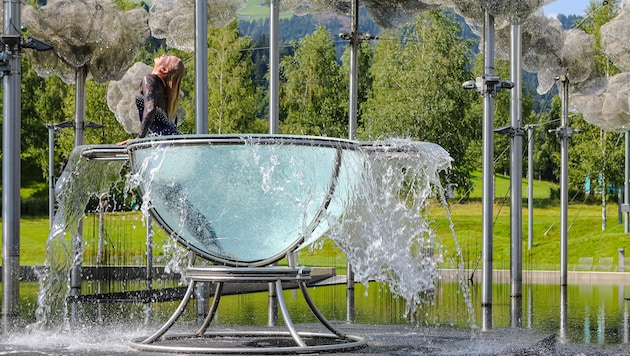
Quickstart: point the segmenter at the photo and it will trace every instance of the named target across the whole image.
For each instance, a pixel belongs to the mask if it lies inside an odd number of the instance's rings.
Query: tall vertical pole
[[[146,254],[145,252],[146,262],[145,279],[146,283],[145,285],[147,291],[151,291],[153,287],[153,234],[154,236],[153,229],[152,217],[148,214],[146,218],[145,234]],[[145,323],[150,323],[152,316],[152,305],[150,301],[145,304]]]
[[[493,195],[494,189],[493,185],[494,167],[494,124],[494,91],[490,86],[496,86],[494,66],[494,17],[486,9],[485,16],[484,47],[484,59],[483,120],[482,139],[483,143],[482,182],[482,285],[482,330],[492,329],[492,314],[491,309],[492,305],[493,239]]]
[[[279,51],[279,0],[270,0],[270,50],[269,79],[270,77],[269,101],[270,105],[269,110],[269,134],[277,134],[279,131],[278,127],[279,125]]]
[[[356,139],[357,123],[358,93],[358,57],[359,35],[358,31],[359,9],[358,0],[352,0],[352,8],[350,42],[350,64],[349,103],[349,137],[351,140]]]
[[[74,127],[75,131],[74,142],[75,147],[84,145],[85,137],[86,96],[86,82],[88,70],[88,66],[82,66],[75,71],[75,122]],[[71,286],[71,295],[76,296],[81,294],[81,287],[82,279],[81,272],[82,268],[81,264],[82,258],[78,255],[82,253],[83,225],[80,219],[77,226],[77,231],[76,235],[72,236],[72,254],[74,263],[71,269],[70,288]]]
[[[568,142],[572,132],[568,122],[568,96],[569,80],[567,76],[563,75],[558,78],[562,84],[562,109],[561,126],[558,133],[561,139],[561,179],[560,186],[561,216],[561,240],[560,245],[561,251],[560,262],[561,280],[560,282],[561,286],[567,286],[568,234],[568,147]]]
[[[560,320],[558,340],[559,344],[565,344],[569,341],[568,328],[568,301],[567,288],[566,284],[561,286],[560,303]]]
[[[358,95],[358,58],[359,34],[358,30],[359,14],[359,9],[358,0],[352,0],[351,9],[351,22],[350,45],[350,72],[349,95],[349,139],[356,140],[357,125]],[[353,267],[349,260],[347,261],[346,276],[346,321],[353,324],[355,320],[355,310],[354,287],[355,281]]]
[[[512,306],[512,327],[521,327],[522,311],[521,299],[522,295],[522,137],[523,133],[522,126],[522,119],[521,56],[521,26],[518,19],[514,19],[511,28],[511,79],[514,83],[514,87],[511,92],[511,124],[513,133],[511,139],[511,171],[510,175],[511,189],[511,221],[510,225],[511,249],[511,266],[510,270]]]
[[[624,193],[624,203],[623,207],[624,217],[624,231],[626,234],[630,232],[630,214],[629,210],[630,198],[630,131],[626,131],[625,136],[625,170]]]
[[[208,123],[208,84],[207,77],[208,73],[207,68],[207,0],[196,0],[195,5],[195,105],[195,132],[198,134],[206,134],[209,132]],[[205,283],[198,283],[195,290],[197,319],[199,323],[203,320],[209,311],[207,300],[210,284]],[[149,232],[147,229],[147,244],[149,241]],[[149,261],[147,255],[147,271]]]
[[[196,124],[195,129],[197,134],[208,134],[208,103],[207,60],[207,0],[196,0],[195,17],[195,97],[195,110]]]
[[[20,31],[21,23],[20,0],[4,0],[3,7],[3,21],[4,25],[3,38],[5,54],[9,55],[8,61],[9,71],[4,73],[3,82],[3,118],[2,143],[3,151],[2,164],[3,168],[2,213],[2,262],[3,266],[2,279],[2,308],[3,330],[5,334],[13,327],[17,321],[19,302],[20,233],[20,159],[21,147],[20,143],[21,115],[20,107],[21,99],[20,93],[21,75],[20,52]]]
[[[55,130],[55,126],[52,124],[47,124],[49,135],[49,171],[49,226],[52,231],[55,208],[55,194],[54,190],[55,186],[55,171],[54,152]]]
[[[279,89],[280,41],[279,37],[280,31],[279,0],[270,0],[270,23],[269,52],[269,134],[279,134]],[[278,323],[278,292],[275,283],[268,283],[268,326],[276,326]]]
[[[535,125],[527,125],[528,137],[528,201],[528,248],[530,251],[533,247],[533,183],[533,176],[534,164],[533,160],[534,140],[534,133]]]
[[[86,82],[88,70],[87,64],[77,69],[75,73],[75,129],[74,146],[76,147],[84,144],[85,132],[86,102]]]

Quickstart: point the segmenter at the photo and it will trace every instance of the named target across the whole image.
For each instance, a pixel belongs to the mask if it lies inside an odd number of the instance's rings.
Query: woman
[[[177,118],[176,115],[179,103],[181,82],[185,74],[185,70],[183,62],[179,57],[163,55],[154,59],[154,67],[152,73],[147,75],[142,79],[138,93],[136,97],[136,105],[138,109],[140,122],[140,128],[138,132],[137,139],[148,136],[167,135],[175,135],[180,134],[176,127]],[[130,139],[117,144],[124,145],[130,141]]]

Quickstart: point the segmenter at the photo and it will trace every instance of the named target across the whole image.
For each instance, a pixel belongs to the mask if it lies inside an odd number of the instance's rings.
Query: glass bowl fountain
[[[143,210],[148,211],[159,226],[174,237],[195,256],[211,262],[212,266],[195,266],[193,257],[185,273],[189,286],[181,303],[171,318],[153,335],[133,340],[131,345],[138,350],[167,352],[242,353],[268,354],[316,352],[357,348],[366,345],[362,338],[341,333],[318,311],[308,293],[306,283],[310,278],[310,268],[297,266],[294,256],[296,250],[307,246],[319,238],[341,218],[359,179],[363,155],[354,141],[316,137],[269,135],[178,135],[146,138],[134,141],[125,147],[95,147],[82,153],[89,159],[125,159],[125,152],[130,162],[131,178],[143,198]],[[232,331],[227,334],[206,331],[217,310],[223,283],[261,283],[275,283],[278,301],[288,332],[250,331],[244,332]],[[205,321],[196,333],[187,335],[166,334],[181,315],[194,293],[196,283],[215,282],[214,300]],[[297,283],[312,311],[329,332],[298,332],[292,322],[283,297],[282,282]],[[248,341],[247,346],[227,347],[218,338],[225,337],[284,337],[294,342],[260,348],[260,343]],[[289,266],[278,266],[273,264],[286,257]],[[198,340],[212,338],[212,342],[197,345]]]

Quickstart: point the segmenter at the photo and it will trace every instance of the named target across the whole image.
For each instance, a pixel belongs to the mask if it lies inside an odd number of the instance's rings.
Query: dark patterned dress
[[[136,105],[138,109],[140,121],[140,129],[138,133],[138,139],[147,136],[172,135],[176,135],[180,134],[175,125],[169,120],[166,109],[167,107],[167,91],[165,86],[160,77],[154,74],[149,74],[144,77],[141,83],[139,91],[136,97]]]

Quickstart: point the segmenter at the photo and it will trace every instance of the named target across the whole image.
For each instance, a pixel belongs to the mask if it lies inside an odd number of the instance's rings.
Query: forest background
[[[475,92],[463,90],[461,83],[482,76],[483,58],[478,49],[479,40],[460,17],[447,9],[421,13],[414,22],[400,29],[384,29],[374,23],[362,8],[359,25],[360,32],[379,36],[376,40],[362,42],[359,53],[359,102],[357,139],[370,140],[398,137],[437,143],[446,149],[454,159],[452,169],[443,176],[444,182],[455,186],[459,197],[468,199],[473,185],[472,177],[481,167],[482,96]],[[293,16],[284,12],[281,22],[280,110],[280,133],[346,138],[348,134],[349,84],[349,43],[336,34],[349,31],[349,17],[336,14]],[[268,114],[269,18],[261,16],[244,15],[223,28],[210,28],[208,32],[208,133],[268,133]],[[22,58],[22,213],[28,215],[45,215],[48,208],[48,124],[72,120],[74,113],[74,86],[66,84],[58,77],[40,78],[32,68],[27,54]],[[602,190],[616,199],[617,188],[624,181],[623,134],[605,132],[576,115],[571,117],[570,125],[581,132],[572,139],[570,147],[570,196],[585,201],[597,201]],[[534,163],[536,180],[558,183],[560,172],[559,139],[548,131],[559,126],[560,102],[556,89],[542,96],[535,94],[536,76],[524,72],[523,125],[536,125]],[[103,128],[85,130],[85,144],[109,144],[134,136],[124,131],[106,103],[107,83],[101,85],[88,78],[86,96],[86,121],[98,122]],[[150,37],[136,60],[151,65],[153,58],[166,52],[184,58],[188,73],[184,80],[182,106],[186,117],[180,129],[185,133],[194,133],[194,54],[168,48],[162,40]],[[619,1],[613,1],[610,6],[581,22],[579,17],[558,15],[565,28],[573,28],[577,22],[581,29],[597,36],[599,28],[619,12]],[[495,138],[495,169],[498,174],[509,172],[509,137],[498,134]],[[55,161],[59,163],[70,154],[74,143],[72,129],[56,131]],[[502,91],[496,96],[495,127],[509,125],[510,91]],[[619,72],[601,53],[597,59],[600,70],[610,76]],[[500,78],[509,78],[509,61],[497,60],[495,70]],[[122,10],[140,6],[148,7],[147,3],[128,0],[115,0]],[[592,179],[594,189],[586,189],[587,177]],[[557,191],[550,189],[549,199],[557,199]],[[268,12],[263,3],[252,2]]]

